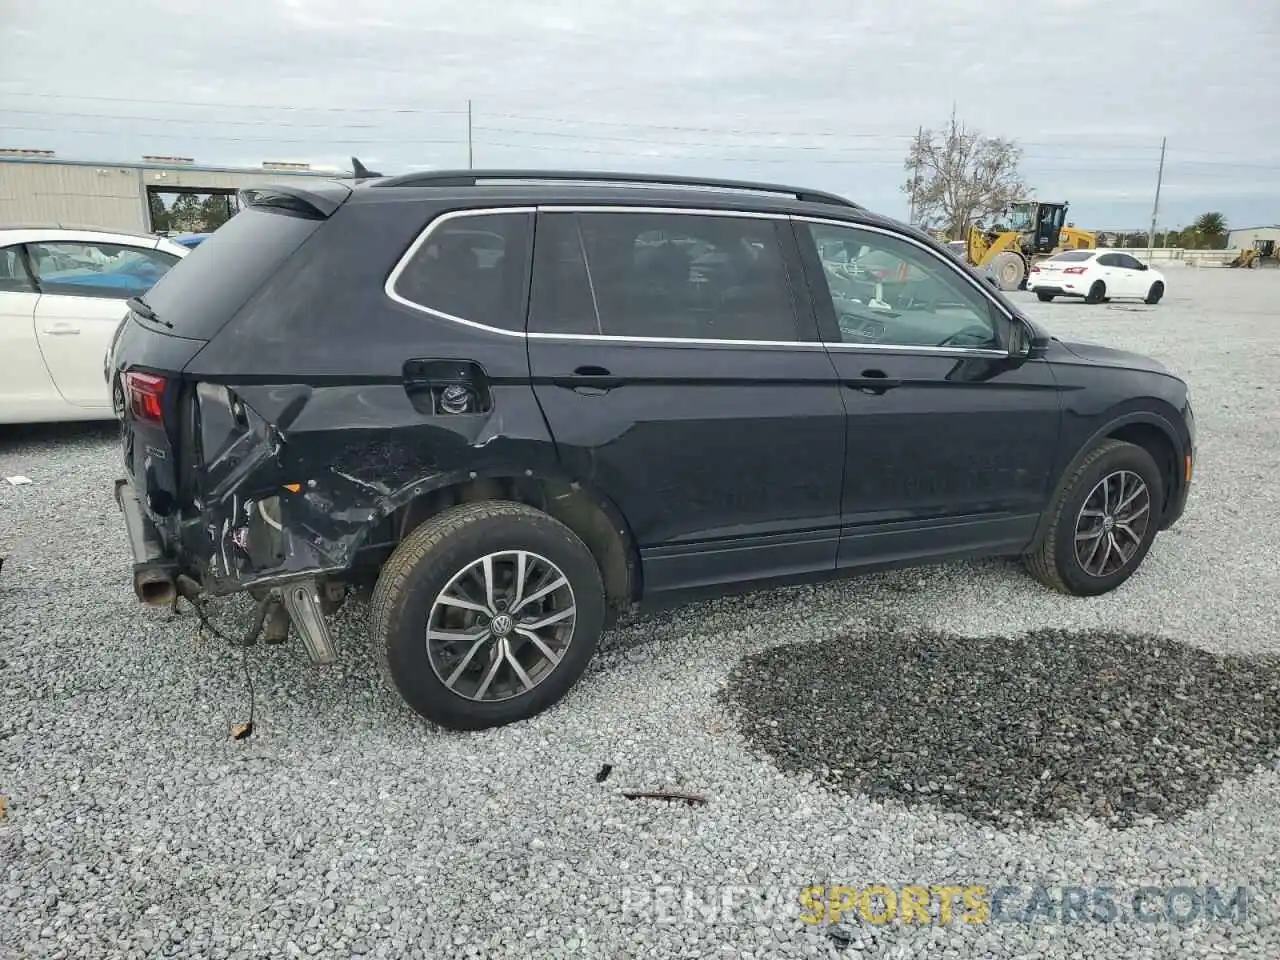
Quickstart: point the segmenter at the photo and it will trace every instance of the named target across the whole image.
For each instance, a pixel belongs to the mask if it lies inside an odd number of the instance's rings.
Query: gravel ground
[[[111,429],[64,427],[0,433],[0,475],[25,474],[35,483],[0,492],[0,748],[0,954],[35,957],[516,957],[1168,957],[1280,955],[1280,768],[1273,756],[1275,702],[1242,693],[1266,691],[1280,647],[1280,525],[1275,524],[1280,455],[1279,271],[1170,270],[1172,293],[1158,308],[1029,303],[1057,332],[1153,353],[1192,379],[1201,438],[1197,486],[1182,524],[1158,539],[1141,572],[1114,595],[1087,601],[1053,595],[1003,561],[927,568],[690,606],[641,620],[613,633],[594,666],[563,704],[526,724],[480,734],[450,734],[426,727],[379,687],[361,637],[364,610],[348,608],[338,627],[344,658],[336,669],[310,669],[296,643],[252,651],[257,730],[244,742],[227,735],[249,710],[241,657],[196,639],[192,620],[141,609],[131,597],[122,528],[109,492],[117,461]],[[976,807],[832,788],[828,772],[847,746],[799,703],[766,688],[755,708],[777,702],[779,734],[739,733],[741,686],[768,664],[779,690],[816,687],[862,758],[971,738],[1001,748],[1022,735],[1016,721],[1002,733],[994,702],[948,702],[953,727],[941,731],[926,707],[868,729],[834,697],[833,657],[881,665],[894,643],[914,643],[933,678],[961,689],[983,671],[1045,694],[1044,715],[1064,719],[1053,669],[1067,653],[988,657],[997,637],[1027,653],[1052,627],[1097,657],[1063,680],[1091,693],[1077,719],[1102,768],[1120,773],[1132,761],[1151,776],[1127,781],[1163,802],[1111,826],[1089,801],[1111,794],[1086,784],[1058,815],[992,822]],[[870,924],[849,913],[836,926],[804,923],[798,894],[807,885],[1008,885],[1019,908],[988,921]],[[1172,724],[1170,770],[1153,770],[1154,756],[1099,729],[1098,698],[1166,690],[1179,674],[1141,653],[1182,647],[1193,703],[1166,711],[1134,700],[1135,714]],[[1142,886],[1216,888],[1226,897],[1249,886],[1247,917],[1175,923],[1162,914],[1190,915],[1196,902],[1150,898],[1149,923],[1131,913],[1131,894]],[[1081,886],[1096,912],[1099,887],[1115,888],[1116,920],[1070,922],[1032,893]],[[622,798],[624,788],[690,790],[708,798],[701,807]],[[932,758],[921,765],[944,788],[963,786]],[[790,762],[769,757],[769,735],[798,751]],[[243,607],[221,603],[214,612],[225,624],[246,618]],[[1256,741],[1222,739],[1231,720]],[[1192,787],[1171,801],[1178,765]],[[1028,790],[1028,813],[1050,809]],[[883,687],[906,697],[912,688],[900,680]],[[967,667],[950,679],[941,657]],[[1249,684],[1228,682],[1253,663]]]

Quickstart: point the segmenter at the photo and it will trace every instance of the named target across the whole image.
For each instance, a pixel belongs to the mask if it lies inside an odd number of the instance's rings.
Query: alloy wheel
[[[1151,500],[1149,488],[1143,479],[1134,471],[1122,470],[1107,475],[1095,485],[1078,514],[1075,529],[1075,545],[1076,557],[1081,567],[1088,575],[1098,578],[1110,576],[1125,567],[1140,550],[1151,519]]]
[[[514,550],[489,554],[461,569],[437,596],[429,613],[426,636],[428,658],[438,679],[456,695],[475,701],[496,702],[519,696],[534,688],[556,669],[572,642],[577,613],[573,589],[564,573],[550,560],[534,552]]]

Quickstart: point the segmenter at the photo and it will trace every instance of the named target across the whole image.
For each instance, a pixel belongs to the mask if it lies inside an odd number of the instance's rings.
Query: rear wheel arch
[[[413,484],[411,497],[390,512],[395,542],[401,542],[426,520],[444,510],[462,503],[502,500],[522,503],[542,511],[564,524],[586,544],[600,569],[611,619],[641,596],[643,585],[639,551],[629,525],[617,507],[603,494],[569,478],[528,471],[508,471],[475,476],[437,478],[434,483]]]
[[[1097,446],[1107,440],[1117,440],[1134,444],[1146,450],[1155,460],[1165,483],[1163,510],[1181,488],[1182,474],[1179,469],[1179,451],[1181,447],[1173,427],[1166,419],[1153,412],[1134,412],[1114,419],[1091,435],[1079,448],[1059,473],[1053,490],[1039,521],[1029,550],[1037,549],[1047,535],[1052,524],[1053,506],[1080,466]]]

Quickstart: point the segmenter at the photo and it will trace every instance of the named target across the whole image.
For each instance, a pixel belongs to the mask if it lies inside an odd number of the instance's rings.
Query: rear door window
[[[799,339],[796,310],[775,222],[769,219],[698,214],[636,212],[540,213],[529,326],[531,332],[654,338],[791,342]]]
[[[124,299],[144,294],[180,260],[174,254],[138,247],[102,242],[44,242],[27,244],[30,261],[42,294],[97,298]]]
[[[154,327],[157,332],[169,332],[176,336],[210,340],[281,265],[313,234],[323,221],[278,208],[250,207],[238,213],[196,247],[142,297],[162,322],[174,324],[172,329]]]
[[[391,289],[402,302],[450,318],[516,332],[524,331],[529,252],[532,235],[532,213],[522,212],[475,213],[451,217],[429,228],[425,238],[397,272]]]

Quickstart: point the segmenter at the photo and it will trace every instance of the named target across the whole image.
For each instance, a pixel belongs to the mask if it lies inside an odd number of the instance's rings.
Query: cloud
[[[146,153],[177,153],[215,164],[290,157],[342,163],[354,153],[386,171],[465,166],[468,99],[477,165],[628,168],[799,182],[846,193],[892,215],[904,216],[902,154],[916,127],[941,125],[952,110],[977,129],[1023,142],[1028,175],[1041,195],[1071,198],[1077,223],[1108,225],[1149,216],[1160,137],[1169,136],[1169,167],[1178,175],[1164,210],[1184,219],[1213,206],[1233,217],[1256,218],[1262,193],[1243,193],[1280,171],[1280,127],[1268,118],[1265,91],[1280,89],[1280,13],[1266,0],[1214,5],[1137,0],[1115,5],[1076,0],[1017,5],[991,0],[914,0],[908,3],[851,4],[829,0],[644,0],[591,5],[575,0],[443,0],[424,5],[378,0],[231,0],[175,10],[169,0],[117,0],[79,6],[74,17],[49,4],[8,5],[0,38],[0,144],[49,148],[82,158],[127,159]]]

